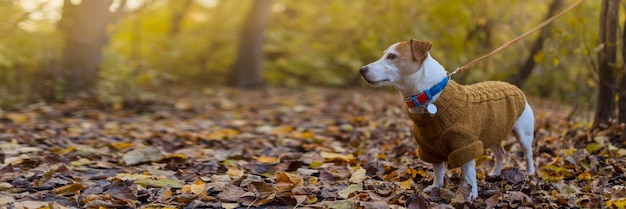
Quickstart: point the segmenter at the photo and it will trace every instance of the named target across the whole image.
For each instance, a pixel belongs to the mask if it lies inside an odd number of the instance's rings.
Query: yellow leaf
[[[408,169],[404,172],[410,174],[411,178],[412,179],[413,179],[417,176],[418,172],[416,169],[410,168],[406,168]]]
[[[173,178],[160,178],[156,179],[145,179],[137,180],[136,183],[143,186],[148,187],[153,187],[160,188],[164,187],[169,186],[173,188],[180,188],[182,187],[184,182],[180,180]]]
[[[565,157],[566,157],[574,155],[577,150],[578,149],[572,148],[571,149],[567,149],[563,151],[564,158]]]
[[[188,185],[184,185],[181,190],[182,193],[192,193],[198,195],[202,194],[203,193],[206,186],[206,184],[205,183],[199,184],[195,183],[195,184]]]
[[[307,180],[308,181],[310,185],[316,185],[318,184],[318,180],[320,180],[316,177],[312,177]]]
[[[553,58],[553,66],[558,66],[560,62],[558,57],[556,56],[554,57]]]
[[[232,178],[234,179],[237,178],[241,177],[244,173],[243,170],[238,169],[236,166],[230,166],[227,172],[227,176],[228,175]]]
[[[352,174],[349,180],[349,182],[353,183],[357,183],[362,182],[367,178],[366,174],[366,170],[362,168],[360,168]]]
[[[309,166],[311,168],[315,168],[319,167],[323,165],[323,163],[318,161],[316,161],[312,162]]]
[[[399,186],[404,190],[410,190],[411,188],[412,179],[408,179],[408,180],[400,182],[399,181]]]
[[[263,155],[260,156],[256,158],[257,162],[264,163],[277,163],[280,161],[276,158]]]
[[[56,151],[59,154],[64,155],[72,152],[76,150],[76,147],[74,146],[69,146],[64,149]]]
[[[541,51],[533,55],[533,60],[538,63],[542,61],[543,57],[543,51],[542,53]]]
[[[476,173],[476,178],[481,180],[486,178],[485,174],[481,173]]]
[[[291,136],[295,138],[308,139],[313,139],[315,138],[315,134],[311,132],[306,131],[308,132],[296,133],[292,134]]]
[[[603,148],[603,145],[596,143],[589,143],[586,147],[587,152],[592,154],[597,152],[598,151]]]
[[[378,153],[377,156],[377,158],[383,160],[387,159],[386,154],[382,153]]]
[[[232,129],[222,129],[211,133],[210,132],[207,136],[206,134],[206,138],[211,139],[223,139],[234,136],[240,133],[239,132],[239,131]]]
[[[163,157],[164,158],[160,160],[162,161],[171,160],[175,161],[184,162],[186,159],[187,158],[185,154],[179,153],[173,153],[175,154],[170,154]]]
[[[114,176],[122,180],[129,180],[134,181],[146,179],[151,179],[154,177],[150,175],[140,174],[139,174],[121,173],[119,174],[117,174]]]
[[[162,201],[164,202],[169,199],[172,195],[173,193],[171,189],[166,190],[164,193],[163,191],[162,197]]]
[[[612,209],[626,209],[626,198],[619,198],[617,199],[612,199],[607,201],[607,206]]]
[[[29,119],[28,118],[25,114],[13,113],[8,113],[5,115],[7,119],[11,120],[13,123],[20,124],[25,122]]]
[[[132,143],[124,142],[114,142],[110,144],[112,147],[117,149],[120,150],[126,149],[132,147],[133,144]]]
[[[70,165],[75,167],[78,166],[86,165],[91,163],[91,160],[84,158],[80,158],[79,160],[73,161],[70,163]]]
[[[72,137],[79,137],[84,131],[84,129],[79,127],[71,127],[67,128],[68,133],[69,131],[69,136]]]
[[[295,129],[293,126],[278,126],[280,127],[275,127],[272,131],[273,134],[281,135],[285,135],[285,134],[289,133]]]
[[[233,209],[238,207],[239,203],[222,203],[222,208],[227,209]]]
[[[417,174],[421,175],[419,176],[425,177],[427,173],[428,172],[422,169],[421,169],[417,171]]]
[[[286,172],[278,172],[280,173],[276,174],[276,179],[277,183],[287,183],[296,186],[302,186],[303,184],[303,178],[299,175]]]
[[[335,153],[325,152],[321,152],[320,155],[323,158],[329,161],[331,161],[335,159],[339,159],[343,160],[348,161],[354,160],[354,156],[351,154],[344,155]]]
[[[74,194],[80,191],[87,189],[87,187],[79,183],[72,183],[74,184],[70,184],[60,187],[56,188],[50,191],[58,195],[69,194]]]
[[[578,179],[581,180],[590,180],[591,178],[591,174],[587,171],[583,172],[582,174],[578,175]]]

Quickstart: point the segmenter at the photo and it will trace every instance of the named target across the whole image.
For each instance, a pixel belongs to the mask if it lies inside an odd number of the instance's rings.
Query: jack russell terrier
[[[424,189],[428,193],[434,188],[441,188],[444,184],[444,174],[447,162],[453,167],[461,167],[464,181],[472,187],[468,200],[474,200],[478,195],[475,158],[483,155],[486,148],[490,148],[495,156],[495,166],[489,175],[496,176],[500,175],[505,154],[501,141],[512,131],[520,144],[526,158],[526,172],[530,175],[534,174],[533,155],[531,148],[534,135],[534,115],[521,89],[507,83],[498,81],[489,81],[471,85],[461,85],[449,79],[446,71],[429,53],[432,43],[412,39],[408,41],[396,43],[387,48],[380,59],[361,68],[359,72],[368,84],[376,87],[383,86],[392,86],[399,91],[408,107],[408,116],[414,122],[413,133],[418,146],[418,155],[422,160],[433,164],[434,176],[433,184]]]

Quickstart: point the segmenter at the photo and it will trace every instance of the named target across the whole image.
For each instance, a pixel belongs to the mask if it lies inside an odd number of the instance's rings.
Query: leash
[[[502,45],[489,53],[478,58],[456,69],[452,72],[447,75],[450,77],[455,74],[460,73],[476,64],[477,63],[498,52],[518,41],[528,35],[549,24],[559,17],[573,9],[582,3],[585,0],[579,0],[557,14],[547,19],[538,25],[526,32],[507,42]]]

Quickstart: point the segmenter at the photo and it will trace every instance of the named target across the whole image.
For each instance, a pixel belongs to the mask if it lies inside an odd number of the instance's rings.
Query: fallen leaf
[[[237,203],[222,203],[221,206],[222,208],[227,209],[233,209],[237,208],[239,204]]]
[[[524,180],[525,179],[525,175],[520,172],[518,168],[511,168],[513,169],[509,169],[502,171],[502,175],[501,176],[511,183],[516,184]]]
[[[239,169],[235,166],[230,166],[227,172],[225,173],[227,174],[232,178],[238,178],[244,175],[244,171]]]
[[[148,179],[140,179],[136,181],[136,183],[143,186],[150,187],[160,188],[168,186],[174,188],[180,188],[182,187],[184,182],[180,180],[173,178],[160,178],[152,179],[154,178],[150,178]]]
[[[13,203],[14,201],[15,203],[15,198],[12,197],[7,195],[1,194],[0,195],[0,205],[4,205],[5,206]]]
[[[142,148],[133,150],[127,153],[123,156],[124,163],[127,165],[134,165],[142,163],[150,162],[158,160],[162,158],[163,156],[160,149],[156,147],[152,146]]]
[[[411,184],[413,181],[412,179],[408,179],[404,181],[402,181],[398,183],[401,189],[406,190],[410,190],[411,188]]]
[[[336,201],[325,201],[324,204],[327,207],[333,209],[356,209],[357,207],[357,202],[354,200],[338,200]]]
[[[606,204],[609,208],[614,209],[625,209],[626,207],[626,198],[618,198],[616,199],[611,199],[606,202]]]
[[[352,194],[356,192],[360,192],[363,191],[363,187],[362,183],[358,183],[356,184],[352,184],[350,185],[346,188],[342,190],[338,191],[338,195],[343,198],[346,199]]]
[[[351,154],[344,155],[335,153],[325,152],[321,152],[320,154],[322,158],[323,158],[327,161],[340,160],[345,161],[349,161],[354,160],[354,156]]]
[[[501,198],[503,194],[502,193],[498,191],[493,195],[485,200],[486,208],[493,208],[498,205],[499,201],[500,203],[500,198]]]
[[[27,121],[28,120],[28,116],[24,114],[16,113],[8,113],[4,115],[7,119],[12,120],[10,121],[17,124],[21,124]]]
[[[354,173],[353,172],[349,180],[350,183],[360,183],[364,181],[367,177],[366,174],[366,170],[362,168],[358,168]]]
[[[18,202],[14,202],[14,207],[17,209],[27,209],[44,208],[63,209],[69,209],[69,207],[60,204],[55,202],[34,201],[33,201],[22,201]]]
[[[217,195],[216,197],[222,200],[230,202],[237,202],[241,196],[242,197],[246,192],[246,191],[239,187],[234,185],[229,185],[228,187],[218,194]]]
[[[261,156],[260,156],[256,158],[257,162],[262,163],[277,163],[280,161],[276,158],[263,155]]]
[[[207,185],[203,182],[195,182],[197,183],[185,185],[181,188],[181,192],[186,193],[192,193],[198,195],[202,194],[203,193],[206,186]]]
[[[70,194],[74,194],[78,192],[79,191],[85,190],[87,187],[79,183],[72,183],[74,184],[69,184],[64,186],[53,189],[51,192],[55,193],[55,194],[63,196],[63,195]]]
[[[415,196],[415,195],[410,198],[409,197],[407,209],[431,209],[430,203],[423,197],[421,196]]]

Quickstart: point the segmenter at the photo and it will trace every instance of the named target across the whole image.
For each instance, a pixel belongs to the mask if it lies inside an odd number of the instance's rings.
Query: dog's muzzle
[[[362,66],[364,67],[361,67],[359,71],[361,75],[361,76],[365,77],[368,71],[368,67],[366,66]]]

